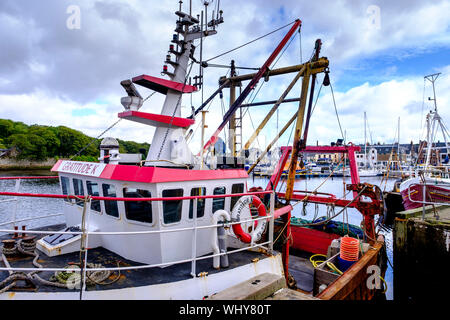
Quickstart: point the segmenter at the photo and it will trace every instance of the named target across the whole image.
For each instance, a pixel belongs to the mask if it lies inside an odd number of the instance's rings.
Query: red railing
[[[21,179],[19,180],[36,179],[57,179],[60,177],[58,176],[19,176],[15,177],[0,177],[0,180],[16,180]]]
[[[260,191],[262,192],[240,193],[231,194],[215,195],[193,196],[171,197],[142,198],[115,197],[91,196],[89,197],[93,200],[100,200],[123,201],[171,201],[184,200],[199,199],[216,198],[233,197],[237,197],[251,195],[269,194],[273,191]],[[71,199],[84,200],[89,196],[79,195],[71,195],[49,194],[22,193],[16,192],[0,192],[0,196],[12,196],[35,197],[53,198],[64,199]]]

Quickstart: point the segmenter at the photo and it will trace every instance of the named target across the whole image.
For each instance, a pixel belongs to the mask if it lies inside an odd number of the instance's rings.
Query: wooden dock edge
[[[286,284],[284,276],[271,273],[264,273],[237,284],[229,288],[212,295],[205,300],[263,300],[281,289],[286,288]]]

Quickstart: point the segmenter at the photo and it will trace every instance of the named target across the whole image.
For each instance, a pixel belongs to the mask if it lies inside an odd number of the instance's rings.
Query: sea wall
[[[47,169],[51,168],[55,164],[57,160],[54,158],[49,158],[46,160],[41,161],[27,160],[20,160],[12,158],[0,158],[0,170],[20,170]]]
[[[395,219],[393,232],[394,266],[394,300],[407,300],[420,301],[434,299],[442,299],[447,296],[442,294],[450,286],[450,278],[447,273],[450,268],[450,206],[427,206],[425,212],[425,219],[422,219],[422,208],[398,212]],[[439,215],[439,218],[435,217],[435,213]]]

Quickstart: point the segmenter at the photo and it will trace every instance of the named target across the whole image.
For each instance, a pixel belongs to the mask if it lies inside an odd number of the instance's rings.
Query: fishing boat
[[[381,288],[367,286],[368,266],[379,264],[384,240],[375,233],[374,216],[380,214],[381,203],[375,186],[360,183],[357,169],[352,165],[352,182],[347,189],[355,195],[353,200],[340,199],[332,195],[302,194],[292,189],[298,157],[300,152],[346,153],[353,164],[356,146],[324,147],[306,147],[299,143],[301,128],[298,120],[293,146],[282,148],[282,155],[265,190],[248,188],[248,178],[256,163],[246,172],[242,159],[234,152],[229,156],[215,155],[213,149],[220,133],[262,77],[269,78],[281,71],[269,68],[288,41],[301,27],[300,19],[288,24],[289,30],[267,60],[256,73],[222,79],[219,88],[187,118],[181,115],[181,101],[184,94],[196,92],[202,84],[202,69],[208,65],[194,57],[194,41],[215,35],[223,19],[221,10],[217,7],[211,20],[207,19],[208,1],[198,20],[189,10],[184,13],[181,0],[175,29],[162,72],[169,80],[143,74],[120,82],[127,95],[120,99],[124,109],[117,117],[156,128],[146,159],[136,163],[124,161],[129,156],[119,153],[119,142],[111,137],[105,137],[100,145],[98,163],[60,159],[51,170],[59,181],[61,194],[34,194],[17,192],[0,192],[0,196],[59,199],[65,223],[31,230],[20,229],[19,224],[28,219],[3,223],[12,227],[3,230],[0,276],[0,299],[208,299],[265,273],[281,277],[291,289],[298,289],[294,283],[312,281],[313,287],[305,294],[321,299],[372,299]],[[339,250],[319,264],[310,264],[310,274],[290,272],[291,262],[310,260],[289,254],[290,241],[283,243],[279,251],[275,249],[276,237],[283,235],[287,238],[292,230],[295,244],[306,241],[303,235],[297,236],[295,230],[319,231],[309,235],[312,243],[320,242],[322,247],[330,248],[332,240],[341,239],[334,235],[328,244],[322,240],[324,232],[291,225],[292,201],[298,203],[308,201],[342,207],[354,207],[362,212],[364,225],[362,236],[354,253],[359,256],[345,272],[339,269]],[[251,80],[233,102],[220,125],[208,141],[204,142],[204,107],[225,88],[235,89],[238,83]],[[319,56],[321,42],[317,40],[315,54],[309,61],[282,72],[297,72],[295,81],[303,77],[299,109],[287,127],[296,119],[303,119],[309,83],[314,87],[316,74],[327,71],[328,59]],[[160,114],[141,111],[144,101],[136,85],[166,95]],[[202,114],[202,147],[199,154],[193,155],[186,140],[198,114]],[[288,157],[292,156],[286,191],[282,192],[276,190]],[[190,83],[188,62],[200,64],[198,83]],[[19,181],[27,179],[51,179],[56,177],[8,177],[2,178]],[[310,256],[324,251],[298,247]],[[285,93],[275,105],[283,101]]]
[[[429,112],[426,117],[427,132],[426,135],[426,142],[421,144],[414,174],[400,184],[399,188],[402,196],[404,208],[407,210],[417,208],[426,205],[448,204],[450,201],[450,183],[448,166],[442,162],[439,152],[440,148],[435,146],[435,142],[438,131],[441,130],[445,143],[444,149],[449,153],[450,146],[448,144],[448,133],[445,125],[437,109],[435,86],[435,82],[441,73],[429,75],[424,77],[431,82],[433,87],[434,98],[429,100],[434,100],[434,109]],[[419,163],[420,154],[424,154],[425,159],[424,163]]]

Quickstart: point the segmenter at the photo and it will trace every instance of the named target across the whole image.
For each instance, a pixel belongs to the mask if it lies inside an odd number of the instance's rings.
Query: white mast
[[[434,100],[434,111],[430,111],[427,117],[427,154],[425,166],[425,171],[426,171],[431,159],[432,144],[439,128],[441,129],[444,138],[445,146],[448,155],[449,153],[449,148],[447,140],[447,132],[442,120],[437,111],[437,106],[435,88],[435,82],[441,73],[436,73],[423,77],[428,80],[432,83],[433,91],[433,99],[428,98],[429,101]]]
[[[398,163],[399,169],[401,165],[400,150],[400,117],[398,117],[398,139],[397,156]]]
[[[221,16],[218,20],[213,20],[208,23],[207,17],[204,21],[202,12],[202,22],[188,14],[181,12],[181,7],[182,1],[180,1],[180,11],[175,12],[179,17],[175,31],[176,35],[178,52],[169,52],[176,54],[173,73],[167,73],[171,81],[175,81],[182,84],[187,84],[188,66],[190,59],[193,55],[195,48],[193,44],[194,40],[199,39],[202,41],[204,37],[216,34],[215,26],[224,21]],[[178,144],[180,152],[188,158],[192,156],[184,136],[184,132],[182,128],[171,126],[163,126],[157,127],[149,150],[145,165],[156,166],[177,166],[174,162],[174,144]],[[176,117],[181,117],[181,106],[182,92],[171,90],[169,88],[161,111],[161,115],[168,116],[172,119]],[[203,89],[202,72],[200,73],[200,84]],[[204,1],[205,8],[212,1]],[[192,9],[190,4],[189,12],[190,14]],[[180,35],[184,39],[179,39]],[[200,62],[200,71],[202,66]]]
[[[367,146],[366,129],[366,113],[364,110],[364,153],[365,165],[365,169],[367,169]]]

